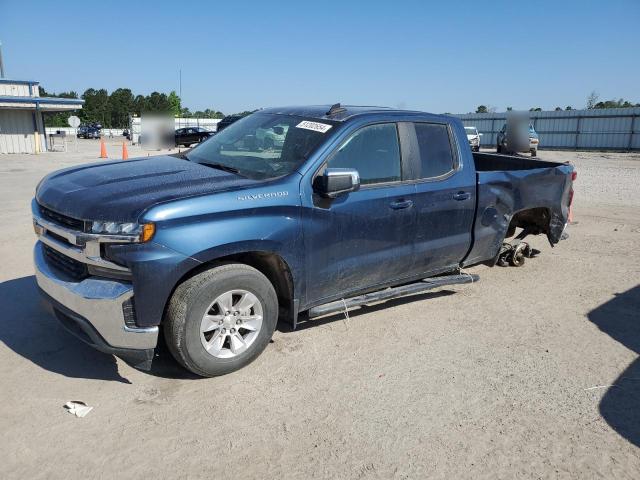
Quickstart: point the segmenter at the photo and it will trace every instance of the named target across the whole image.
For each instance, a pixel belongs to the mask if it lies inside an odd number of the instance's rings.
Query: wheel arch
[[[530,207],[516,212],[512,215],[504,238],[508,238],[513,236],[516,228],[529,229],[531,234],[535,235],[543,233],[549,235],[551,227],[551,210],[547,207]]]
[[[293,323],[297,313],[297,301],[295,297],[296,292],[292,270],[288,262],[280,255],[272,251],[262,250],[249,250],[236,252],[209,259],[184,273],[175,283],[169,295],[166,299],[163,311],[165,315],[167,307],[177,287],[190,278],[202,272],[223,264],[236,263],[248,265],[263,273],[272,284],[278,297],[279,311],[279,318]]]

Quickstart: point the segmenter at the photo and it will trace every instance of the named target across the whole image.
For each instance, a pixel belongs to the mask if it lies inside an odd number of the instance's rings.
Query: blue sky
[[[182,69],[182,104],[195,109],[214,108],[227,113],[268,106],[325,103],[381,105],[440,112],[464,113],[480,104],[515,109],[566,107],[584,107],[587,95],[595,89],[602,99],[622,97],[640,103],[640,1],[507,1],[501,2],[441,1],[247,1],[201,2],[173,1],[107,2],[99,3],[67,1],[51,2],[0,0],[0,33],[7,77],[39,81],[49,91],[128,87],[136,93],[178,90],[178,70]]]

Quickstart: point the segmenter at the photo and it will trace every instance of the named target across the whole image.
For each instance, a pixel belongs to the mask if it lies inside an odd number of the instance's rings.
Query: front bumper
[[[65,327],[82,340],[101,351],[117,355],[137,367],[144,369],[150,368],[158,337],[158,327],[134,328],[126,325],[123,304],[133,297],[133,289],[131,284],[127,282],[97,277],[89,277],[79,281],[75,281],[48,265],[44,255],[42,242],[38,241],[34,249],[34,259],[37,284],[52,307],[56,315]]]

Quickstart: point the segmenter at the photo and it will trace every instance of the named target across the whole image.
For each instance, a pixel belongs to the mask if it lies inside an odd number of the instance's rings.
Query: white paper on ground
[[[94,407],[87,406],[85,402],[79,401],[68,401],[63,407],[70,413],[76,416],[81,418],[86,416]]]

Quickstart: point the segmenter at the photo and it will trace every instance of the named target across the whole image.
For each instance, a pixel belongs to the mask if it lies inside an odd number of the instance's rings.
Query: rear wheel
[[[164,324],[164,332],[169,349],[178,362],[194,373],[207,377],[222,375],[238,370],[251,362],[265,349],[276,327],[278,315],[278,301],[273,285],[262,273],[252,267],[242,264],[225,264],[198,274],[179,285],[170,301]]]

